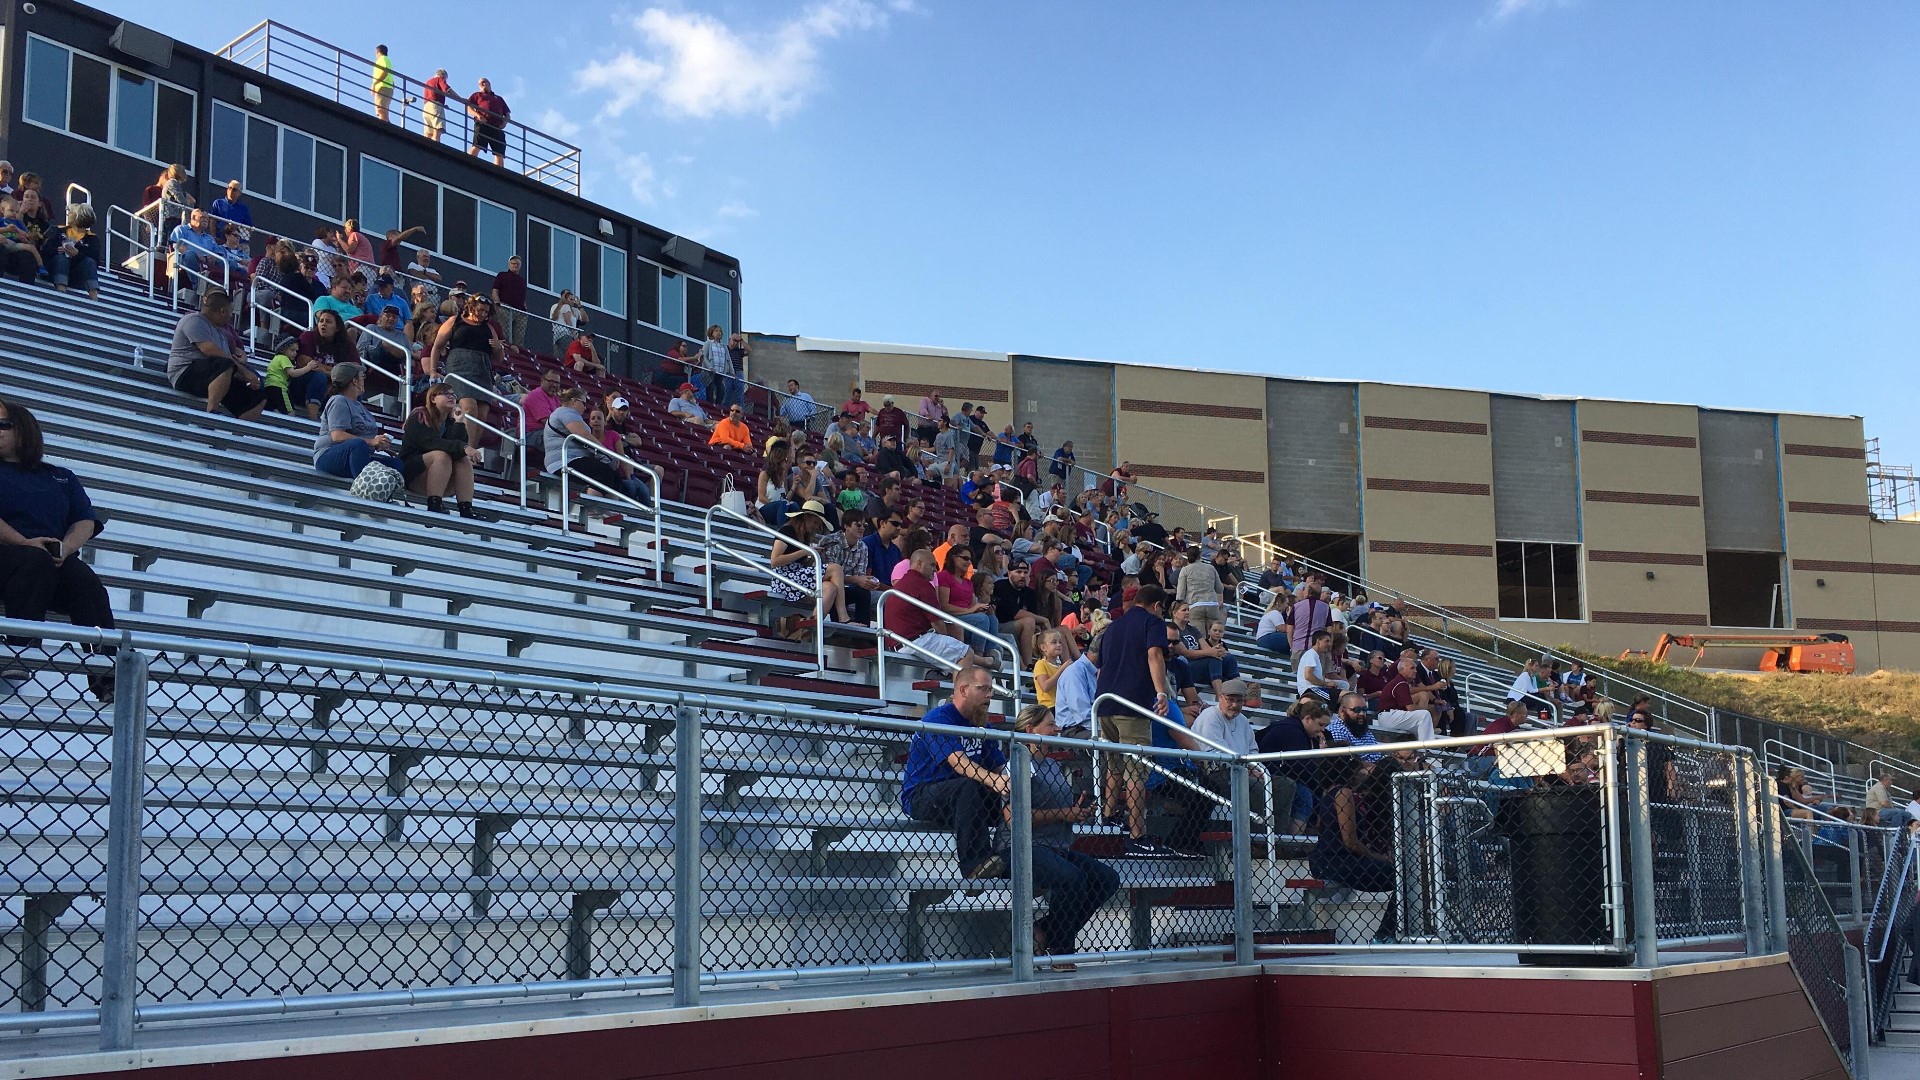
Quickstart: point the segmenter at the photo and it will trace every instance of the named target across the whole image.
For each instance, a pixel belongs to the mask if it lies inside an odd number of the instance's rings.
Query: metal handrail
[[[220,57],[283,80],[363,112],[372,114],[371,85],[376,69],[370,58],[351,53],[271,19],[263,20],[218,50]],[[509,149],[518,153],[504,155],[524,175],[578,195],[581,190],[581,148],[510,117],[501,126]],[[395,88],[389,106],[389,120],[404,129],[413,124],[424,132],[425,84],[393,68],[388,69]],[[475,122],[467,113],[442,107],[446,132],[470,146]],[[468,96],[449,91],[448,103],[467,103]]]
[[[504,442],[510,442],[514,447],[514,457],[510,468],[514,471],[519,505],[523,508],[527,507],[526,456],[527,436],[524,406],[520,402],[500,394],[492,389],[475,383],[463,376],[449,372],[438,376],[438,380],[459,384],[475,392],[476,396],[513,410],[516,416],[517,437],[504,432],[485,421],[470,417],[463,417],[463,421],[471,422],[497,436]],[[563,532],[565,525],[565,516],[563,507]]]
[[[77,202],[92,205],[92,196],[90,190],[76,181],[68,184],[63,194],[64,204],[71,205]],[[78,199],[74,198],[77,191],[83,197]]]
[[[755,517],[738,513],[716,503],[707,508],[703,516],[703,545],[707,558],[704,576],[706,608],[715,609],[717,574],[717,553],[725,553],[746,567],[785,581],[804,591],[805,585],[781,574],[771,565],[770,559],[763,561],[715,539],[713,527],[716,514],[723,514],[775,539],[803,550],[812,557],[814,584],[810,591],[814,599],[814,631],[816,660],[820,674],[826,674],[825,638],[826,614],[824,598],[824,561],[818,548],[781,533]],[[664,579],[666,562],[663,557],[661,564]],[[881,694],[884,699],[884,680],[881,680]]]
[[[878,598],[875,624],[878,638],[876,652],[876,682],[883,699],[886,691],[886,660],[889,642],[897,642],[904,649],[915,653],[931,664],[949,672],[956,671],[960,665],[949,662],[916,645],[913,641],[886,627],[887,604],[890,599],[897,599],[928,614],[935,620],[959,627],[963,632],[963,644],[969,636],[982,637],[1008,653],[1011,659],[1009,666],[1011,688],[1010,697],[1014,707],[1018,709],[1021,699],[1021,673],[1020,654],[1015,644],[997,635],[984,632],[933,605],[928,604],[895,588],[890,588]]]
[[[396,339],[382,332],[376,325],[347,322],[343,324],[347,332],[371,336],[377,340],[400,350],[404,356],[398,371],[390,371],[379,363],[369,360],[362,354],[356,362],[393,380],[401,392],[400,411],[403,415],[412,407],[413,395],[412,373],[414,356],[411,346],[404,338]]]
[[[566,443],[577,442],[587,447],[590,454],[612,458],[648,476],[652,506],[647,504],[590,477],[581,474],[578,480],[615,499],[643,511],[654,519],[654,550],[662,581],[665,577],[664,516],[661,495],[661,475],[652,468],[569,430],[562,441],[563,451]],[[563,532],[570,532],[570,479],[576,474],[564,464],[560,471],[561,491],[561,518]],[[524,463],[516,462],[515,468],[524,469]]]

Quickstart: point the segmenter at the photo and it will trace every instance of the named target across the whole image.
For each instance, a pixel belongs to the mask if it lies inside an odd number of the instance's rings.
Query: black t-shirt
[[[1001,579],[995,583],[991,599],[996,617],[1001,622],[1012,622],[1022,610],[1033,611],[1037,605],[1036,591],[1030,586],[1019,588],[1014,587],[1009,579]]]
[[[1148,660],[1150,650],[1158,648],[1169,654],[1166,622],[1146,609],[1136,606],[1126,612],[1111,624],[1103,635],[1097,694],[1114,694],[1143,707],[1152,708],[1156,695]],[[1115,706],[1105,706],[1103,714],[1119,711]]]
[[[1168,534],[1167,529],[1156,521],[1148,521],[1132,531],[1134,536],[1138,540],[1146,540],[1163,548],[1167,546]]]

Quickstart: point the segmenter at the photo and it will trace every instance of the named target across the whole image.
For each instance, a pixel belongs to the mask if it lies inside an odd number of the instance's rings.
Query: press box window
[[[27,41],[24,104],[25,120],[162,165],[178,163],[191,165],[194,159],[195,95],[189,91],[30,34]]]
[[[342,219],[344,212],[346,150],[342,147],[216,101],[213,106],[210,139],[211,182],[217,186],[239,178],[247,193],[332,220]]]
[[[1516,541],[1496,541],[1496,552],[1499,616],[1510,619],[1576,621],[1583,618],[1579,573],[1579,545]]]

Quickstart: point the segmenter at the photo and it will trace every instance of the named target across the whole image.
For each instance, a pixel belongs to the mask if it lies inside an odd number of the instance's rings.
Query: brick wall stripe
[[[1488,435],[1488,427],[1485,423],[1367,415],[1363,418],[1366,428],[1393,430],[1402,430],[1435,433],[1480,435]]]
[[[1857,460],[1865,460],[1865,449],[1860,447],[1830,446],[1811,444],[1788,443],[1783,446],[1784,453],[1788,455]]]
[[[1908,621],[1799,618],[1795,620],[1797,629],[1813,631],[1903,633],[1920,633],[1920,622]]]
[[[1583,442],[1675,448],[1696,448],[1697,440],[1690,436],[1596,430],[1583,430],[1580,437]]]
[[[1591,621],[1597,623],[1644,625],[1707,626],[1707,616],[1702,614],[1641,612],[1605,611],[1595,610],[1591,616]]]
[[[1691,566],[1704,566],[1704,556],[1695,554],[1606,550],[1590,550],[1588,554],[1590,562]]]
[[[1410,541],[1399,541],[1374,539],[1368,541],[1369,552],[1380,554],[1399,554],[1436,555],[1489,558],[1493,556],[1493,549],[1490,545],[1456,544]]]
[[[1380,490],[1438,494],[1489,496],[1491,492],[1490,485],[1480,483],[1399,479],[1378,477],[1368,477],[1366,487],[1370,490]]]
[[[895,403],[912,415],[919,399],[931,392],[938,392],[947,402],[950,409],[957,410],[959,404],[966,402],[980,403],[986,402],[1007,403],[1011,399],[1007,390],[875,380],[864,382],[864,393],[869,399],[889,394],[901,399]],[[878,407],[877,399],[873,404]]]
[[[1792,569],[1798,571],[1837,573],[1849,573],[1920,576],[1920,564],[1908,564],[1809,559],[1792,559]]]
[[[1616,491],[1596,489],[1589,489],[1583,494],[1587,502],[1686,507],[1697,507],[1702,504],[1698,495]]]
[[[1787,507],[1789,512],[1843,516],[1856,516],[1865,517],[1870,516],[1868,508],[1862,504],[1790,501]]]
[[[1133,467],[1135,474],[1144,477],[1210,481],[1231,483],[1264,484],[1268,481],[1264,472],[1250,470],[1216,469],[1158,464],[1145,464],[1134,462]]]
[[[1209,404],[1205,403],[1164,401],[1147,399],[1121,398],[1119,406],[1122,411],[1242,420],[1265,421],[1265,409],[1242,406]]]
[[[1488,607],[1481,607],[1465,605],[1446,605],[1444,609],[1462,617],[1486,620],[1491,620],[1498,617],[1496,609]]]

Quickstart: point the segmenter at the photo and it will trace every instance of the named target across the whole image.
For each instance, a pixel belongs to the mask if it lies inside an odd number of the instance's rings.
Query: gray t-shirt
[[[387,342],[376,336],[373,331],[387,335],[396,341],[404,341],[404,333],[400,327],[385,328],[375,327],[363,327],[356,346],[358,354],[362,359],[390,372],[399,370],[397,366],[404,363],[406,359],[393,356],[387,349]]]
[[[327,401],[322,411],[319,431],[315,439],[314,452],[316,463],[320,454],[334,444],[332,433],[337,430],[344,430],[357,437],[370,439],[380,434],[383,429],[372,413],[363,403],[344,394],[334,394]]]
[[[959,458],[965,437],[958,429],[950,428],[948,430],[937,435],[933,444],[935,454],[934,465],[945,467]]]
[[[544,427],[545,470],[556,475],[571,460],[588,456],[589,450],[576,442],[568,442],[566,427],[573,423],[586,424],[585,418],[579,410],[569,406],[562,406],[551,414]]]
[[[1072,779],[1058,761],[1036,755],[1031,764],[1031,807],[1036,810],[1066,809],[1074,804],[1075,796]],[[1032,826],[1033,843],[1057,849],[1071,849],[1073,845],[1074,827],[1071,823],[1056,821]]]
[[[225,333],[198,311],[186,314],[176,326],[169,353],[166,371],[169,382],[173,382],[195,362],[204,355],[198,346],[207,343],[216,343],[225,348],[227,343]]]

